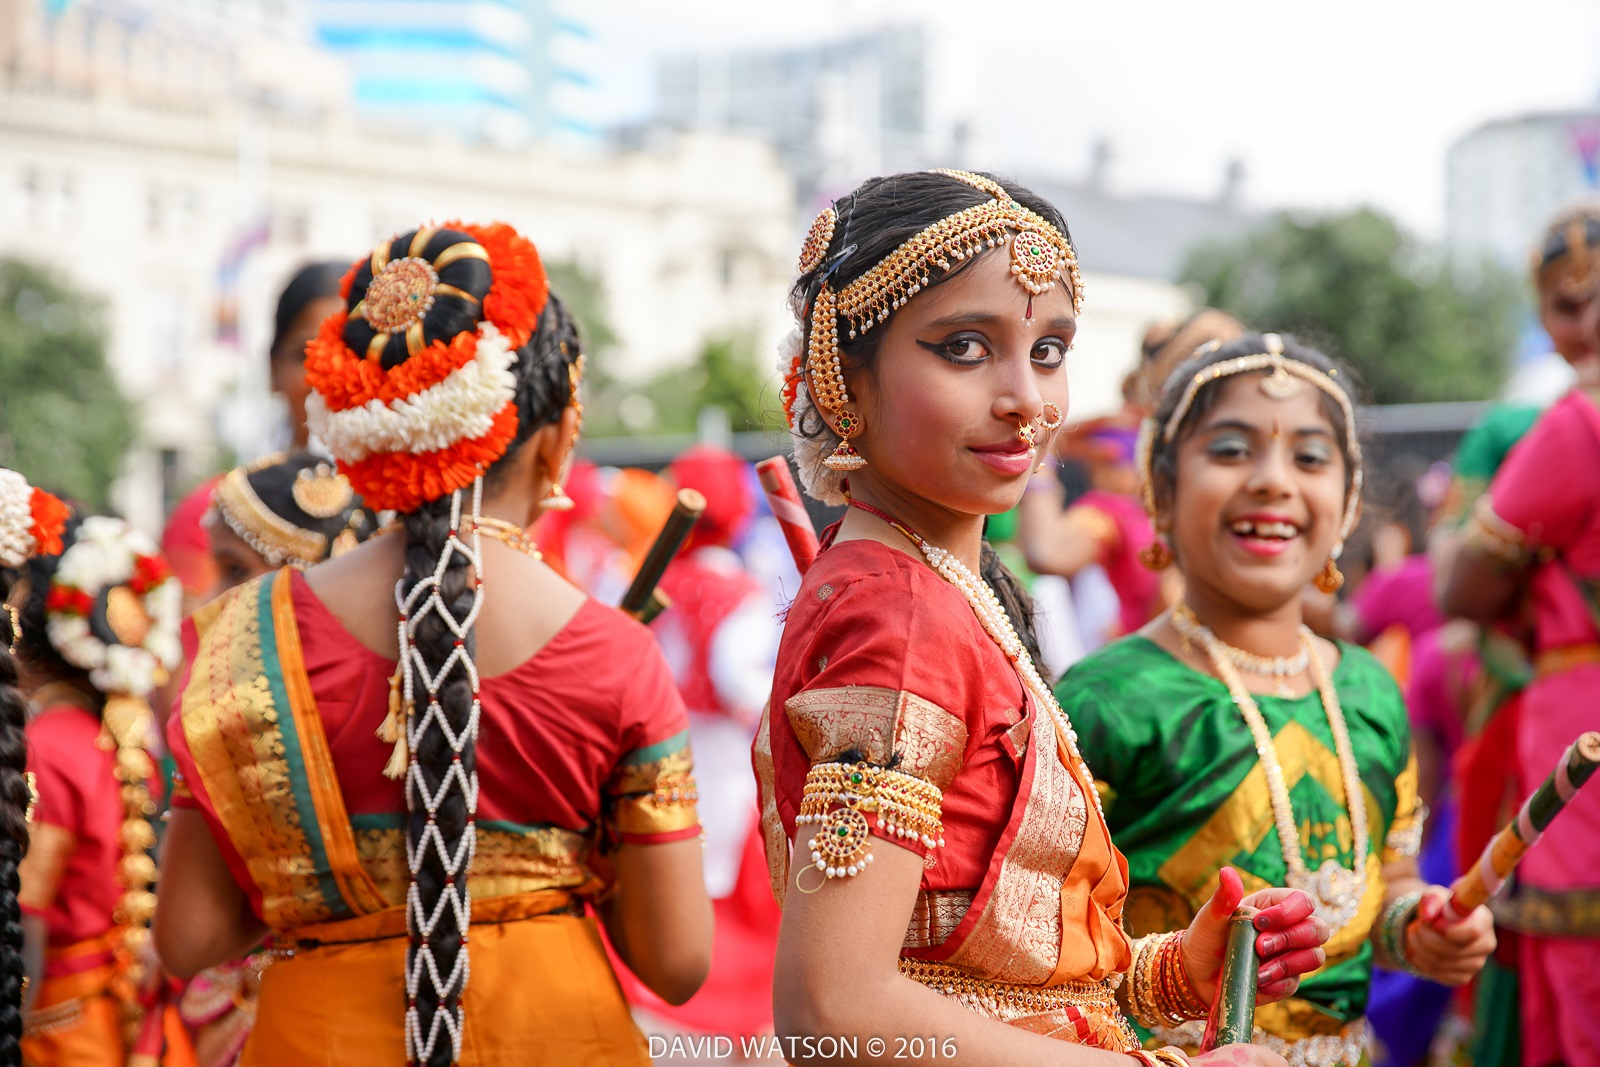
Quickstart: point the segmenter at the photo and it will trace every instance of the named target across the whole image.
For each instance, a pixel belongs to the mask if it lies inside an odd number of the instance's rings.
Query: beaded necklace
[[[1183,636],[1201,644],[1251,732],[1266,780],[1290,888],[1302,890],[1312,899],[1317,914],[1337,933],[1355,917],[1365,892],[1369,833],[1364,795],[1342,709],[1330,677],[1315,647],[1311,631],[1302,625],[1300,632],[1301,646],[1323,706],[1335,744],[1353,841],[1352,866],[1346,869],[1334,859],[1325,860],[1314,873],[1306,867],[1301,840],[1274,740],[1255,700],[1242,681],[1231,648],[1195,618],[1193,637],[1181,627],[1176,627]]]
[[[1296,655],[1289,657],[1271,657],[1258,655],[1225,643],[1220,643],[1224,653],[1234,666],[1245,673],[1275,679],[1277,696],[1290,697],[1294,695],[1287,681],[1308,669],[1310,654],[1304,643]],[[1186,641],[1204,644],[1204,635],[1212,632],[1200,622],[1186,603],[1181,602],[1173,608],[1172,625]]]
[[[1093,786],[1094,778],[1079,750],[1078,736],[1069,719],[1040,674],[993,590],[951,553],[927,541],[921,535],[886,512],[850,497],[849,504],[879,518],[915,545],[933,570],[963,593],[971,609],[987,633],[1007,658],[1038,705],[1046,710],[1065,739],[1070,754],[1079,771],[1098,812],[1104,817],[1098,790]]]

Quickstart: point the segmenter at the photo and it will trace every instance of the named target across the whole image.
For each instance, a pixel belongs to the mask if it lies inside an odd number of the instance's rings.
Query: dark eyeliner
[[[986,349],[988,344],[977,337],[956,336],[940,342],[915,341],[919,346],[923,347],[945,361],[957,366],[973,366],[983,362],[984,357],[968,358],[957,357],[947,351],[950,346],[962,342],[979,346]]]

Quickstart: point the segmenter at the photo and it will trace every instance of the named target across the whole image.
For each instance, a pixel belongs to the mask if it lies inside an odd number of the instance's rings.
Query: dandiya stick
[[[1254,1018],[1258,992],[1259,970],[1254,922],[1258,910],[1252,907],[1242,905],[1230,916],[1225,945],[1225,952],[1214,999],[1201,1046],[1201,1052],[1209,1052],[1223,1045],[1251,1043],[1254,1035]]]
[[[1570,746],[1553,772],[1525,803],[1513,821],[1501,830],[1484,850],[1476,864],[1453,883],[1450,897],[1441,914],[1442,925],[1459,923],[1498,892],[1515,866],[1600,766],[1600,732],[1589,731],[1583,734]],[[1600,842],[1590,842],[1583,847],[1600,847]]]
[[[804,506],[785,457],[775,456],[757,463],[755,467],[770,507],[782,530],[798,570],[803,577],[819,552],[819,542],[809,516]]]
[[[705,497],[696,490],[685,488],[678,491],[675,505],[619,604],[619,609],[647,624],[670,605],[666,596],[657,588],[668,566],[692,531],[707,505]]]

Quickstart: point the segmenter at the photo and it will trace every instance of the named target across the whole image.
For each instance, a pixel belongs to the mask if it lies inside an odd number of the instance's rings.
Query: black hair
[[[325,261],[310,263],[300,268],[290,279],[279,296],[274,315],[274,333],[269,351],[274,358],[289,354],[280,352],[290,328],[305,308],[315,300],[339,296],[341,281],[350,265],[337,262]]]
[[[1223,386],[1233,378],[1229,376],[1213,379],[1201,385],[1169,441],[1164,431],[1194,375],[1226,360],[1266,353],[1266,340],[1260,333],[1247,333],[1228,343],[1216,347],[1179,365],[1167,381],[1154,415],[1155,432],[1150,443],[1149,471],[1153,496],[1158,506],[1171,501],[1176,488],[1177,456],[1181,444],[1195,431],[1221,396]],[[1290,335],[1281,335],[1283,357],[1311,367],[1332,377],[1345,391],[1355,405],[1358,384],[1347,367],[1316,350],[1295,341]],[[1347,496],[1355,478],[1354,451],[1360,444],[1348,438],[1344,413],[1338,401],[1320,388],[1316,390],[1320,409],[1331,425],[1345,465],[1345,487]]]
[[[836,222],[832,237],[819,265],[796,279],[789,300],[804,333],[801,351],[806,351],[810,328],[809,309],[824,281],[836,292],[864,275],[898,247],[938,221],[993,199],[989,193],[948,175],[925,170],[869,179],[835,204]],[[979,571],[998,597],[1036,664],[1043,663],[1033,625],[1032,599],[985,540]],[[846,368],[871,372],[885,332],[880,326],[852,339],[842,330],[837,344]],[[1071,238],[1065,219],[1055,207],[1024,186],[981,172],[976,173],[1000,184],[1012,199],[1048,222],[1070,242]],[[792,432],[815,442],[832,433],[814,404],[802,410]],[[921,291],[940,285],[994,249],[954,262],[949,270],[932,269]]]
[[[430,816],[416,782],[407,777],[408,852],[421,860],[414,877],[423,915],[435,915],[447,888],[467,882],[466,868],[451,876],[440,853],[456,856],[470,827],[466,796],[461,786],[443,789],[456,763],[469,781],[475,770],[475,745],[469,729],[473,699],[469,666],[458,660],[441,678],[436,700],[449,731],[464,739],[459,752],[451,747],[443,729],[419,729],[414,757],[421,774],[420,790],[443,799]],[[529,339],[517,350],[514,367],[517,431],[504,456],[485,472],[486,485],[502,478],[511,459],[540,427],[558,421],[572,400],[572,366],[582,354],[575,320],[555,294],[550,294]],[[441,293],[423,319],[423,335],[428,343],[477,328],[482,300],[493,280],[488,262],[465,256],[439,270],[440,280],[476,297],[475,301]],[[403,516],[406,566],[399,593],[404,597],[435,572],[453,534],[450,495],[426,502]],[[440,1040],[418,1067],[447,1067],[455,1061],[448,1031],[438,1018],[441,1014],[460,1019],[461,984],[439,993],[428,979],[416,987],[415,1001],[423,1044],[438,1024]],[[459,640],[437,611],[417,614],[410,641],[429,677],[439,676],[458,647],[475,656],[475,635],[471,628]],[[444,908],[449,921],[439,921],[425,940],[408,908],[410,939],[406,965],[409,974],[425,941],[441,976],[450,976],[466,949],[466,929],[457,927],[452,909]],[[465,619],[474,604],[475,587],[465,555],[451,551],[436,593],[455,620]],[[440,230],[417,253],[431,260],[449,246],[476,240],[464,232]],[[345,329],[344,342],[356,353],[366,352],[375,332],[362,320],[353,317]],[[394,367],[409,357],[404,333],[395,333],[381,349],[384,367]],[[348,300],[352,310],[372,280],[370,261],[359,269]],[[407,256],[417,230],[391,241],[391,258]],[[424,843],[424,834],[431,821],[442,838],[442,849]],[[427,713],[428,692],[416,692],[418,717]]]
[[[482,312],[482,302],[490,289],[493,273],[486,259],[464,256],[436,269],[439,284],[453,287],[456,292],[441,290],[433,294],[431,306],[421,321],[422,346],[451,339],[460,334],[477,328]],[[457,230],[439,229],[406,233],[391,241],[388,250],[388,263],[409,257],[426,259],[431,263],[447,249],[457,245],[477,246],[470,234]],[[370,345],[379,334],[365,318],[351,314],[344,327],[343,340],[350,350],[358,354],[370,354]],[[388,335],[381,347],[381,363],[386,371],[405,361],[411,353],[406,332],[398,331]],[[364,296],[374,277],[372,261],[371,256],[357,266],[347,307],[352,312]],[[415,237],[431,232],[420,248],[412,248]]]
[[[29,832],[25,817],[30,797],[25,778],[27,747],[25,732],[28,704],[19,686],[18,664],[10,649],[19,635],[11,632],[11,616],[6,612],[0,640],[0,1064],[21,1064],[23,951],[23,933],[21,925],[19,865],[29,848]],[[9,569],[0,569],[0,604],[8,600],[18,575]]]
[[[296,499],[295,490],[303,472],[322,473],[317,470],[322,467],[330,478],[337,472],[333,462],[307,452],[297,452],[272,462],[254,466],[244,476],[260,501],[276,515],[302,529],[321,534],[327,539],[323,559],[368,538],[377,528],[376,517],[353,491],[347,505],[331,516],[317,516],[306,511]]]

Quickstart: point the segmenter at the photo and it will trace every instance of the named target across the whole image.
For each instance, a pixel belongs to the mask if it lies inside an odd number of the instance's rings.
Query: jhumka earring
[[[1337,565],[1337,559],[1341,552],[1343,545],[1338,545],[1313,580],[1314,586],[1321,592],[1331,595],[1338,592],[1344,583],[1344,577]]]
[[[1041,427],[1047,431],[1053,431],[1059,428],[1064,420],[1065,414],[1062,408],[1052,402],[1045,402],[1039,421]],[[1054,412],[1053,416],[1049,413]]]
[[[824,459],[824,465],[831,470],[842,472],[854,471],[866,466],[867,462],[854,448],[850,443],[850,439],[859,433],[861,425],[859,417],[851,411],[840,412],[835,421],[836,428],[842,439],[834,451]]]
[[[575,502],[564,490],[559,481],[555,481],[541,502],[541,506],[546,510],[553,511],[568,511],[574,508]]]
[[[1167,569],[1173,562],[1173,557],[1170,549],[1161,537],[1157,536],[1154,540],[1139,550],[1138,557],[1141,564],[1149,570],[1157,572]]]
[[[584,408],[579,391],[587,355],[581,352],[568,366],[570,404],[577,412],[577,425],[574,435],[574,444],[582,428]],[[549,511],[563,512],[572,510],[576,503],[564,490],[560,482],[558,471],[550,489],[541,501],[542,508]],[[563,357],[568,354],[568,344],[563,340],[560,344],[560,351]],[[572,450],[569,445],[568,457]]]

